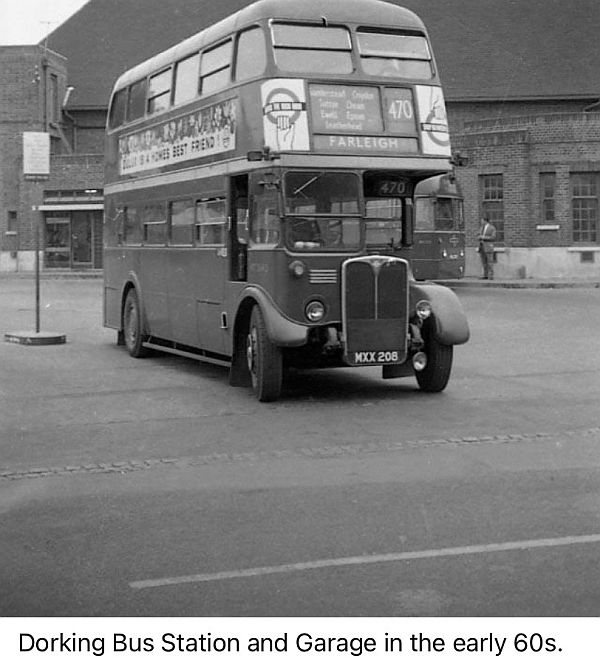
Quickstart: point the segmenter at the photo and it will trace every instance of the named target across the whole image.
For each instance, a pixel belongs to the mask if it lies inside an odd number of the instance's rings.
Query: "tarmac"
[[[476,287],[484,288],[541,289],[566,288],[600,288],[600,278],[573,278],[569,277],[553,278],[536,278],[512,279],[494,278],[493,280],[483,279],[476,277],[467,276],[460,279],[453,279],[433,280],[438,284],[453,288]],[[40,279],[100,279],[104,276],[102,270],[85,270],[83,271],[66,271],[56,272],[46,271],[40,272]],[[35,279],[35,272],[0,272],[0,280],[8,278]]]

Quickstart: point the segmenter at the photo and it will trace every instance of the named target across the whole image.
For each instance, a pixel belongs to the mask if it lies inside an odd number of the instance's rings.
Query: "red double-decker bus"
[[[414,231],[412,198],[416,184],[425,179],[451,171],[448,131],[442,89],[427,33],[421,20],[410,11],[380,0],[260,0],[123,74],[115,84],[110,103],[106,145],[104,297],[105,326],[113,328],[134,358],[157,350],[228,365],[231,385],[252,386],[261,402],[279,397],[285,367],[364,366],[380,364],[385,378],[413,375],[423,391],[443,391],[451,373],[453,346],[468,340],[468,325],[458,299],[447,287],[415,283],[409,263]]]
[[[411,263],[414,276],[417,280],[446,279],[459,279],[464,276],[465,266],[465,230],[462,192],[454,174],[450,173],[437,176],[424,180],[416,186],[414,196],[415,233]]]

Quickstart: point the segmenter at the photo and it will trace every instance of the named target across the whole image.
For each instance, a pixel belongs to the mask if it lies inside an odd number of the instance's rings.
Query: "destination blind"
[[[418,151],[417,130],[412,92],[409,88],[381,88],[372,86],[309,84],[309,99],[314,147],[318,150],[340,151],[387,152],[415,153]]]

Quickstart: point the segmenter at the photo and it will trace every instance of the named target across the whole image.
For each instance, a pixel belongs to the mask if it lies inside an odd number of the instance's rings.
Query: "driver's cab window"
[[[402,242],[402,233],[405,210],[405,198],[388,197],[384,198],[365,198],[366,218],[366,244],[392,247],[399,246]]]

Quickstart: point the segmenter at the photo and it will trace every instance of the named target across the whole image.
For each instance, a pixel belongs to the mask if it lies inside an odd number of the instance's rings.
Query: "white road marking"
[[[316,569],[381,563],[422,559],[491,553],[504,551],[549,548],[594,543],[600,543],[600,533],[591,535],[572,536],[466,546],[462,546],[397,553],[355,556],[311,561],[210,573],[204,573],[173,577],[135,581],[129,583],[131,588],[140,589],[201,582],[209,582],[276,574],[282,574]]]

